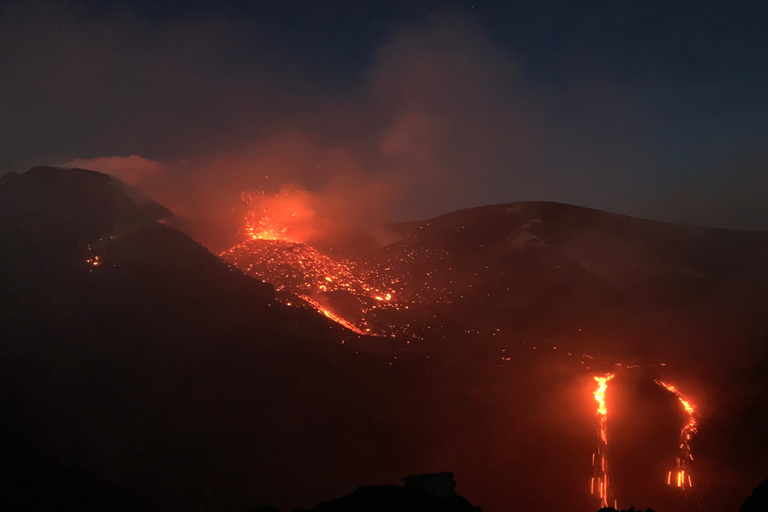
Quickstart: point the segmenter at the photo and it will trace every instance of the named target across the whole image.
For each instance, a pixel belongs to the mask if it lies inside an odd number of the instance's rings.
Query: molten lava
[[[244,232],[249,239],[280,240],[295,242],[303,242],[312,237],[318,231],[315,227],[315,212],[311,205],[311,197],[308,192],[295,186],[285,186],[276,194],[267,194],[262,191],[251,193],[242,192],[241,197],[248,207],[245,219]]]
[[[335,259],[302,242],[316,233],[314,211],[308,206],[307,191],[283,188],[277,195],[268,195],[262,192],[241,195],[248,208],[244,221],[244,231],[248,239],[221,254],[222,258],[245,273],[272,284],[284,302],[295,302],[289,296],[298,296],[308,305],[341,325],[359,334],[393,335],[401,329],[396,325],[380,327],[376,332],[369,324],[368,314],[375,310],[398,309],[401,304],[397,301],[399,280],[388,275],[380,269],[347,260]]]
[[[597,448],[593,456],[593,476],[591,480],[591,485],[590,492],[600,499],[601,507],[607,507],[609,502],[609,482],[607,457],[606,455],[608,442],[607,429],[607,408],[605,394],[607,390],[608,382],[614,378],[614,374],[609,373],[604,376],[595,376],[594,378],[598,385],[593,394],[597,405],[597,414],[599,419],[598,438]],[[616,503],[614,499],[614,507],[616,507]]]
[[[443,327],[436,306],[462,300],[463,296],[453,291],[462,280],[471,284],[492,280],[493,273],[484,274],[481,269],[469,276],[455,272],[456,258],[448,248],[429,248],[403,243],[393,244],[382,249],[366,260],[356,261],[334,258],[305,243],[313,233],[315,223],[314,210],[307,206],[306,192],[299,190],[284,190],[275,195],[266,195],[262,192],[242,195],[249,208],[244,220],[246,240],[221,254],[222,258],[246,274],[272,284],[277,292],[277,298],[286,304],[314,309],[333,321],[357,334],[387,336],[403,335],[418,338],[434,327],[423,321],[424,312],[430,313],[438,333]],[[610,483],[608,467],[607,389],[615,374],[610,373],[594,377],[596,387],[593,392],[598,420],[597,445],[592,457],[593,469],[590,490],[602,507],[617,506],[614,488]],[[689,420],[680,432],[680,450],[676,470],[668,473],[666,482],[684,490],[693,484],[688,465],[692,459],[690,442],[697,429],[694,406],[673,386],[657,380],[660,386],[675,394],[687,413]],[[592,356],[583,353],[581,363],[591,364]],[[480,335],[480,329],[462,332]],[[510,357],[504,354],[501,361],[510,361]],[[420,227],[414,237],[422,236]],[[413,311],[417,305],[420,318]],[[627,365],[630,370],[638,365]],[[416,319],[412,328],[411,318]]]
[[[222,258],[247,274],[273,284],[276,291],[298,296],[312,307],[338,323],[360,334],[392,334],[392,332],[374,332],[366,320],[366,314],[375,309],[398,308],[394,287],[397,282],[372,269],[351,261],[335,259],[305,244],[279,240],[256,239],[246,241],[221,254]],[[357,314],[348,315],[327,306],[328,301],[338,303],[353,304]],[[352,316],[361,318],[356,320]]]
[[[676,469],[667,473],[667,484],[672,485],[684,490],[693,486],[692,476],[688,467],[693,458],[690,445],[694,434],[696,433],[698,428],[695,413],[695,409],[691,401],[687,398],[673,385],[657,380],[656,383],[675,395],[686,412],[688,416],[688,420],[684,426],[680,430],[679,454],[676,458]]]

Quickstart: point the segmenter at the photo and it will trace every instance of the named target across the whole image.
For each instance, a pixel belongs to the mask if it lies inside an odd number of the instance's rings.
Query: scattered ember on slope
[[[368,325],[367,314],[375,309],[396,309],[400,307],[395,289],[399,284],[397,279],[392,279],[377,271],[351,261],[335,259],[305,244],[281,240],[256,239],[246,241],[221,254],[222,258],[245,273],[270,283],[280,292],[286,292],[298,296],[326,316],[360,334],[394,334],[390,332],[377,332]],[[337,300],[340,295],[353,299],[359,314],[343,314],[344,307],[335,308],[325,303],[346,302]],[[346,310],[354,309],[347,305]]]
[[[492,282],[499,277],[497,268],[478,267],[475,272],[458,274],[454,268],[461,266],[454,251],[439,244],[425,244],[429,250],[417,242],[425,236],[434,241],[424,230],[430,223],[419,226],[409,242],[395,243],[364,262],[334,258],[304,243],[308,231],[299,229],[313,219],[314,211],[305,208],[304,204],[281,192],[273,197],[261,193],[242,196],[250,208],[245,220],[244,232],[248,240],[220,254],[223,259],[247,274],[272,284],[278,292],[284,292],[283,301],[290,306],[298,296],[306,307],[311,307],[342,326],[360,335],[401,336],[416,338],[434,328],[440,331],[444,327],[437,321],[434,326],[425,324],[423,319],[412,327],[408,310],[420,305],[421,314],[434,311],[434,305],[463,301],[462,289],[473,288],[473,283]],[[609,482],[607,452],[608,441],[606,391],[614,373],[594,377],[597,387],[594,392],[599,422],[597,446],[592,458],[593,470],[590,492],[600,500],[601,507],[618,506]],[[693,407],[672,385],[656,382],[677,396],[691,418],[681,431],[680,455],[677,459],[676,477],[669,472],[667,482],[683,489],[693,486],[687,463],[691,460],[690,441],[697,428]],[[592,364],[594,357],[582,353],[581,364]],[[482,334],[478,328],[462,331],[461,336]],[[502,347],[502,362],[511,360]],[[625,366],[627,370],[641,367],[634,364]],[[489,334],[494,337],[500,334],[499,328]],[[575,356],[569,350],[567,356]]]

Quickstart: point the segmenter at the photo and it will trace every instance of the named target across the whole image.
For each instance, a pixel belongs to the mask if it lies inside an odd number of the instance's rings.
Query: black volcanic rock
[[[750,496],[745,501],[739,509],[739,512],[763,512],[768,511],[768,479],[759,486],[755,488]]]
[[[637,510],[633,507],[629,508],[631,509],[626,509],[618,510],[614,508],[610,507],[599,509],[598,512],[644,512],[640,509]],[[647,512],[656,512],[652,509],[648,508],[644,511]]]
[[[405,486],[367,486],[361,487],[349,495],[322,503],[314,508],[309,512],[388,512],[392,511],[405,512],[480,512],[482,508],[474,506],[465,499],[455,493],[455,483],[452,473],[444,472],[436,474],[426,474],[407,477],[405,481]]]

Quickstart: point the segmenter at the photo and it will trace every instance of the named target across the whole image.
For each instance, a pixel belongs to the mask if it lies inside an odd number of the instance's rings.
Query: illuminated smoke
[[[241,197],[248,207],[248,211],[245,218],[245,234],[250,239],[282,240],[292,242],[304,242],[317,233],[315,211],[311,205],[312,197],[309,192],[293,185],[284,185],[278,194],[267,194],[262,191],[251,193],[243,192]]]
[[[400,280],[389,277],[375,267],[367,266],[348,260],[333,258],[302,242],[321,231],[316,227],[315,211],[311,206],[312,196],[306,191],[294,186],[284,186],[278,194],[268,194],[261,192],[241,194],[248,208],[244,221],[244,232],[249,239],[220,254],[223,259],[248,274],[271,283],[277,292],[286,292],[301,298],[305,303],[341,325],[359,334],[378,335],[396,335],[397,325],[384,332],[374,332],[366,320],[367,314],[373,310],[397,309],[401,306],[396,299],[395,289]],[[357,320],[350,319],[324,304],[322,298],[334,293],[341,293],[353,297],[359,305],[361,318]]]
[[[656,380],[655,382],[676,396],[686,412],[688,416],[688,420],[684,426],[680,429],[679,444],[679,453],[676,459],[676,467],[674,471],[668,471],[666,480],[667,484],[677,487],[683,490],[693,487],[693,482],[689,467],[690,464],[693,460],[690,444],[694,434],[697,432],[697,422],[695,414],[695,409],[691,401],[687,398],[674,386],[662,381]]]
[[[609,483],[607,453],[608,438],[607,433],[607,407],[605,398],[605,394],[608,386],[608,382],[614,378],[614,374],[607,374],[604,376],[595,376],[594,378],[598,385],[593,394],[597,405],[597,413],[599,420],[598,441],[595,453],[593,455],[593,474],[590,486],[590,492],[600,499],[601,507],[607,507],[609,503]],[[615,499],[613,506],[617,506]]]

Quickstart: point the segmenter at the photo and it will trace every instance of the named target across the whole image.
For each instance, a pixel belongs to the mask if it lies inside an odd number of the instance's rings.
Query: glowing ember
[[[686,412],[688,416],[688,420],[685,425],[681,428],[680,433],[679,454],[676,458],[676,470],[668,472],[666,481],[668,485],[673,485],[684,490],[693,486],[692,476],[688,467],[693,458],[690,444],[694,434],[697,432],[697,421],[695,415],[695,409],[692,403],[673,385],[657,380],[656,383],[675,395]]]
[[[295,186],[288,185],[283,187],[278,194],[267,194],[262,191],[251,193],[242,193],[241,197],[248,207],[248,211],[245,218],[245,234],[250,239],[284,240],[294,242],[302,242],[316,234],[314,209],[310,206],[311,196],[308,192]]]
[[[221,254],[222,258],[247,274],[272,284],[276,291],[299,296],[315,309],[356,332],[364,334],[393,335],[398,326],[381,326],[376,333],[368,323],[367,316],[374,311],[398,310],[401,306],[394,288],[398,283],[375,269],[347,260],[337,260],[305,244],[276,240],[248,240]],[[356,310],[360,319],[352,320],[338,310],[332,311],[319,303],[335,302]]]
[[[608,467],[606,454],[608,442],[607,429],[607,408],[605,396],[609,381],[614,378],[614,374],[607,374],[601,377],[595,376],[594,378],[598,385],[593,394],[597,405],[597,414],[599,418],[598,441],[597,447],[593,457],[593,476],[591,480],[590,493],[599,498],[602,507],[607,507],[609,502],[609,486]],[[614,507],[616,507],[616,501],[614,500]]]
[[[314,211],[309,205],[311,197],[306,191],[293,187],[284,187],[278,194],[270,195],[263,192],[241,195],[248,207],[244,222],[244,231],[248,240],[219,255],[224,259],[247,274],[273,284],[276,291],[300,297],[310,306],[340,324],[359,334],[393,335],[402,330],[401,326],[386,324],[376,332],[368,325],[367,314],[375,310],[398,310],[401,304],[396,300],[401,290],[395,291],[398,279],[387,276],[377,268],[366,266],[347,260],[336,260],[302,242],[316,234]],[[348,314],[357,319],[345,318]]]

